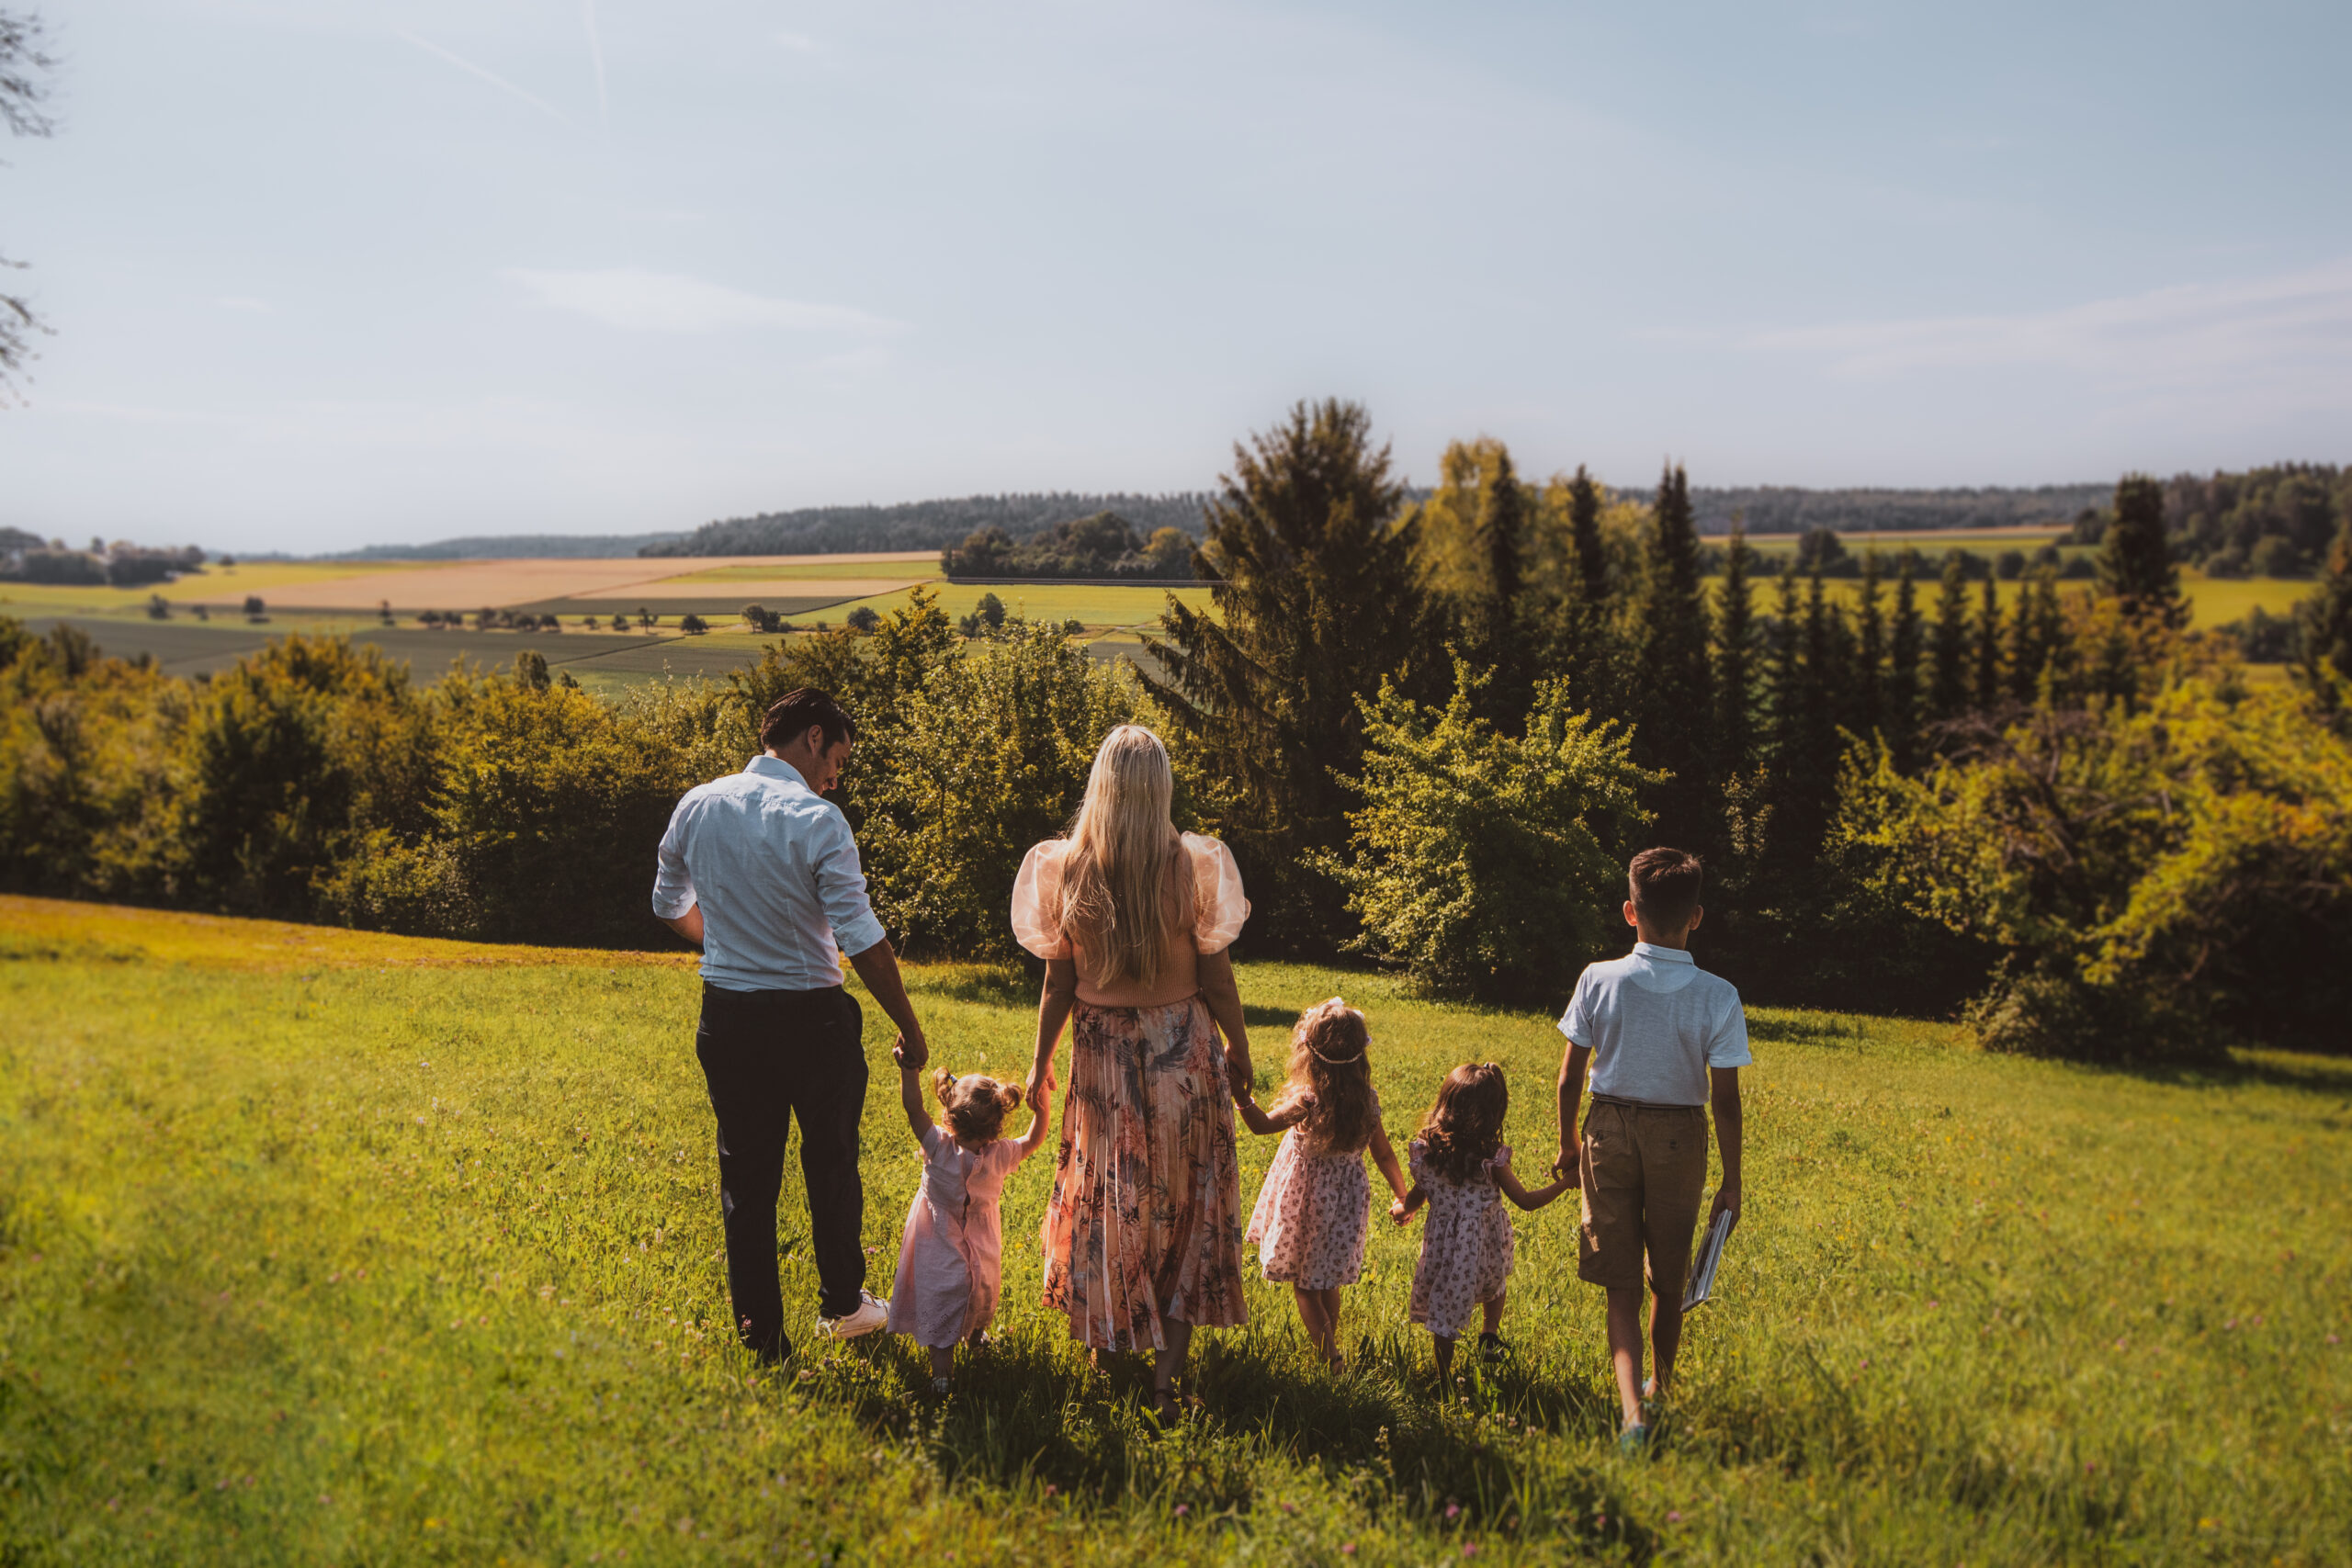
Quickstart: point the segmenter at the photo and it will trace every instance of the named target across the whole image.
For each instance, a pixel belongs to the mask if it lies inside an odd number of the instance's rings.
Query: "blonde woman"
[[[1228,950],[1250,912],[1234,860],[1219,841],[1176,831],[1170,818],[1172,779],[1165,747],[1148,728],[1121,725],[1104,739],[1092,766],[1084,802],[1067,838],[1037,844],[1023,860],[1011,910],[1017,939],[1047,963],[1029,1090],[1054,1086],[1053,1062],[1066,1023],[1072,1025],[1072,1059],[1052,1194],[1041,1230],[1046,1304],[1069,1314],[1074,1338],[1100,1351],[1155,1349],[1154,1389],[1161,1416],[1176,1414],[1175,1383],[1195,1326],[1232,1326],[1246,1321],[1232,1083],[1250,1081],[1249,1046]]]

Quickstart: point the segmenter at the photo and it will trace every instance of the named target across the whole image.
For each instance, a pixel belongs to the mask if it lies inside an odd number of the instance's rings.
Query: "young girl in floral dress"
[[[924,1157],[922,1181],[908,1215],[888,1320],[889,1331],[910,1335],[931,1352],[933,1394],[945,1394],[957,1343],[978,1348],[999,1302],[1001,1270],[1000,1197],[1007,1177],[1043,1141],[1047,1124],[1047,1091],[1040,1089],[1026,1134],[1017,1142],[1001,1137],[1005,1114],[1023,1100],[1023,1089],[976,1074],[958,1077],[941,1068],[933,1083],[947,1126],[942,1129],[926,1111],[919,1071],[905,1065],[901,1050],[894,1049],[900,1065],[902,1104]]]
[[[1410,1303],[1410,1320],[1430,1328],[1442,1382],[1449,1386],[1455,1340],[1466,1326],[1474,1307],[1484,1308],[1481,1358],[1497,1360],[1506,1349],[1499,1337],[1507,1279],[1513,1266],[1513,1232],[1498,1199],[1506,1194],[1523,1210],[1541,1209],[1573,1184],[1566,1177],[1530,1191],[1510,1168],[1511,1150],[1500,1142],[1508,1101],[1508,1086],[1498,1063],[1464,1064],[1450,1074],[1408,1152],[1415,1185],[1391,1207],[1391,1217],[1402,1225],[1424,1204],[1430,1209]]]
[[[1408,1188],[1384,1129],[1368,1066],[1369,1032],[1363,1014],[1334,997],[1307,1010],[1295,1029],[1287,1079],[1270,1111],[1261,1110],[1246,1091],[1237,1090],[1237,1113],[1254,1134],[1284,1134],[1257,1201],[1246,1237],[1259,1248],[1266,1280],[1291,1285],[1310,1340],[1336,1372],[1344,1368],[1337,1342],[1340,1289],[1360,1279],[1369,1221],[1369,1190],[1363,1161],[1367,1148],[1400,1201]]]

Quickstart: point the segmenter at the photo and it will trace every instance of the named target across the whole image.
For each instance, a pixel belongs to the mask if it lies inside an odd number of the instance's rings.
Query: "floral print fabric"
[[[1427,1197],[1421,1251],[1410,1301],[1410,1321],[1442,1337],[1456,1337],[1464,1330],[1479,1305],[1500,1295],[1513,1266],[1514,1235],[1498,1190],[1484,1168],[1468,1182],[1454,1182],[1430,1168],[1423,1143],[1416,1139],[1408,1149],[1411,1177]]]
[[[1077,1004],[1073,1013],[1071,1066],[1053,1187],[1041,1229],[1045,1304],[1068,1314],[1074,1338],[1092,1348],[1118,1351],[1163,1347],[1163,1318],[1205,1327],[1245,1323],[1237,1154],[1224,1047],[1204,1004],[1197,997],[1167,1006],[1134,1009]]]
[[[1370,1190],[1362,1149],[1344,1154],[1322,1152],[1306,1124],[1287,1130],[1261,1187],[1249,1226],[1248,1240],[1258,1247],[1265,1280],[1303,1289],[1322,1290],[1356,1283],[1361,1276],[1368,1230]],[[1375,1098],[1372,1115],[1380,1115]]]

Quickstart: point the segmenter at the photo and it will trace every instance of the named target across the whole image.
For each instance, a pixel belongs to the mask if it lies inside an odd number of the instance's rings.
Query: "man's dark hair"
[[[799,688],[786,694],[768,709],[761,725],[760,739],[763,749],[782,749],[813,728],[822,728],[824,744],[827,748],[855,738],[858,726],[827,692],[811,688]]]
[[[1634,858],[1629,868],[1630,896],[1638,916],[1652,926],[1670,930],[1686,926],[1699,905],[1703,878],[1702,865],[1699,856],[1679,849],[1660,847],[1644,851]]]

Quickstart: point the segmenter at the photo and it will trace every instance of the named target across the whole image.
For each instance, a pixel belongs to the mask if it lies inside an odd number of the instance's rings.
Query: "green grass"
[[[2290,614],[2295,604],[2316,591],[2312,580],[2258,579],[2209,579],[2191,570],[2182,570],[2180,583],[2190,608],[2190,626],[2204,630],[2240,619],[2257,604],[2274,616]],[[1858,599],[1860,586],[1858,578],[1826,579],[1825,588],[1831,600],[1851,606]],[[2030,584],[2017,580],[1996,583],[1998,603],[2006,609],[2013,607],[2019,594]],[[1917,593],[1922,614],[1932,618],[1939,585],[1930,578],[1918,583]],[[1767,578],[1758,582],[1756,598],[1759,612],[1769,614],[1777,602],[1775,582]],[[2069,596],[2092,592],[2095,584],[2086,580],[2061,580],[2060,594]],[[1973,616],[1982,582],[1968,584],[1970,614]],[[1891,580],[1883,585],[1883,604],[1891,612],[1894,589]],[[1708,581],[1719,588],[1721,577]]]
[[[1597,1292],[1576,1282],[1574,1199],[1517,1221],[1520,1255],[1505,1330],[1520,1356],[1447,1408],[1434,1399],[1427,1340],[1404,1325],[1417,1234],[1380,1227],[1342,1326],[1366,1370],[1337,1384],[1313,1368],[1284,1292],[1254,1283],[1249,1327],[1202,1336],[1203,1416],[1159,1438],[1136,1414],[1140,1368],[1091,1371],[1036,1303],[1043,1163],[1019,1172],[1006,1197],[1005,1341],[942,1410],[921,1402],[918,1356],[882,1336],[829,1355],[804,1332],[814,1301],[797,1179],[786,1191],[786,1303],[808,1353],[787,1380],[756,1378],[727,1336],[709,1115],[691,1049],[696,983],[682,959],[504,949],[0,900],[0,1562],[927,1562],[1248,1559],[1300,1563],[1595,1561],[1701,1562],[2337,1562],[2352,1529],[2352,1322],[2342,1195],[2352,1171],[2352,1066],[2263,1056],[2213,1079],[2139,1077],[1979,1055],[1933,1024],[1756,1010],[1747,1216],[1688,1343],[1682,1398],[1653,1461],[1616,1457]],[[1379,977],[1253,963],[1241,971],[1261,1062],[1277,1061],[1285,1021],[1334,989],[1368,1009],[1391,1128],[1404,1135],[1446,1067],[1472,1056],[1505,1062],[1515,1094],[1510,1134],[1531,1167],[1549,1150],[1543,1106],[1558,1042],[1544,1018],[1421,1004]],[[944,1064],[1016,1071],[1031,1026],[1027,987],[984,971],[935,966],[913,976]],[[894,1102],[878,1012],[868,1005],[867,1239],[883,1289],[919,1164]],[[1273,1149],[1245,1135],[1245,1203]]]

